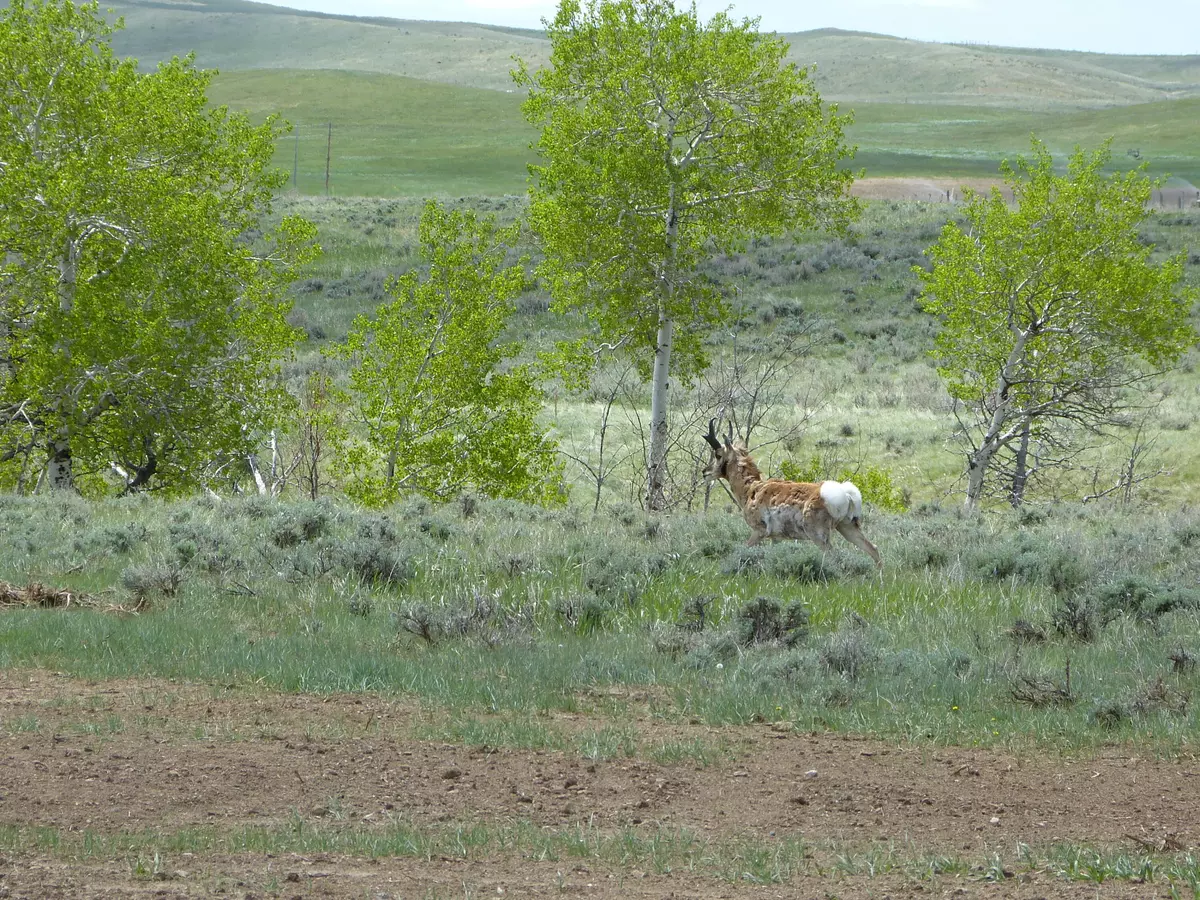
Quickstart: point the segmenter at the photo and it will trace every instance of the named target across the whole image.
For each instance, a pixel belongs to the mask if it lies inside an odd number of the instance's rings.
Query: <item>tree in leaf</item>
[[[1057,174],[1050,152],[1034,138],[1031,156],[1001,167],[1014,201],[1008,204],[997,187],[987,195],[967,193],[966,228],[949,222],[930,251],[931,270],[914,269],[924,282],[923,307],[942,321],[934,348],[941,375],[959,410],[959,434],[966,447],[967,506],[977,508],[997,472],[1006,474],[1001,491],[1018,506],[1037,467],[1064,466],[1078,450],[1076,436],[1101,434],[1124,423],[1131,409],[1148,401],[1147,382],[1172,365],[1197,338],[1188,320],[1195,293],[1183,284],[1183,254],[1158,261],[1139,233],[1155,183],[1141,169],[1104,175],[1111,156],[1108,143],[1090,154],[1077,148],[1068,161],[1065,174]]]
[[[556,16],[547,25],[551,48],[550,66],[531,74],[522,63],[513,77],[530,92],[523,108],[527,119],[542,130],[535,147],[541,161],[532,168],[530,220],[547,255],[540,272],[550,286],[557,311],[580,310],[592,321],[596,343],[628,353],[652,384],[646,504],[655,510],[666,506],[667,406],[671,377],[688,378],[705,366],[702,337],[729,314],[721,291],[700,274],[699,264],[713,253],[736,248],[750,236],[821,225],[842,226],[857,209],[846,193],[852,176],[836,165],[852,153],[842,141],[847,118],[824,106],[806,71],[785,62],[787,45],[776,36],[759,33],[755,19],[736,22],[723,12],[702,24],[694,7],[677,10],[672,0],[561,0]]]
[[[350,382],[367,438],[346,451],[347,493],[368,504],[386,504],[407,491],[447,500],[469,487],[490,495],[550,504],[563,499],[556,443],[538,426],[543,397],[530,366],[511,362],[519,347],[503,341],[503,332],[527,283],[523,260],[510,265],[508,259],[521,227],[498,228],[492,216],[481,218],[471,211],[450,211],[432,201],[426,204],[419,225],[421,250],[429,265],[427,273],[412,271],[389,282],[386,289],[393,299],[380,307],[375,316],[356,318],[345,344],[333,349],[333,354],[351,360]]]
[[[223,454],[244,454],[287,397],[275,381],[278,360],[298,338],[286,321],[286,287],[314,251],[312,225],[290,218],[268,233],[258,232],[274,191],[287,177],[268,168],[280,127],[273,119],[256,128],[243,116],[208,107],[205,94],[211,75],[178,58],[147,75],[139,72],[134,60],[116,60],[109,44],[112,31],[94,3],[78,6],[68,0],[12,0],[0,14],[0,480],[27,491],[39,482],[50,487],[109,489],[101,473],[119,472],[126,490],[194,486],[208,462]]]

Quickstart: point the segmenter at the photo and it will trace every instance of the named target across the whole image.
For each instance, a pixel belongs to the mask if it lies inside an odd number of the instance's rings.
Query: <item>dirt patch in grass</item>
[[[754,887],[754,897],[867,896],[928,891],[966,896],[1049,897],[1096,896],[1097,885],[1069,881],[1035,867],[989,885],[987,872],[969,868],[1024,844],[1032,849],[1082,845],[1132,855],[1194,851],[1200,844],[1200,762],[1190,758],[1154,759],[1123,746],[1087,758],[897,745],[825,734],[798,734],[783,724],[718,729],[639,716],[616,725],[636,730],[641,748],[672,742],[718,742],[735,750],[712,759],[659,764],[638,753],[596,761],[573,751],[500,749],[412,739],[408,734],[431,715],[409,704],[362,696],[315,697],[274,694],[249,687],[179,685],[147,680],[92,683],[38,671],[0,673],[0,824],[11,831],[0,864],[0,896],[113,897],[141,896],[372,897],[480,896],[719,897],[744,895],[746,884],[706,868],[704,853],[670,871],[562,851],[553,859],[495,846],[416,857],[364,853],[218,852],[177,850],[149,856],[141,843],[99,856],[31,845],[35,829],[49,829],[67,843],[81,835],[324,829],[368,836],[401,826],[441,833],[456,826],[525,827],[534,835],[686,833],[714,848],[745,843],[767,853],[779,841],[811,847],[783,885]],[[837,856],[909,860],[873,878],[837,870]],[[1104,897],[1165,895],[1166,884],[1123,881],[1104,886]],[[964,859],[965,870],[917,876],[920,859]]]

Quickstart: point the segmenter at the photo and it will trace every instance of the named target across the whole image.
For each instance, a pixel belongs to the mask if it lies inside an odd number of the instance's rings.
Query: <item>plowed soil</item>
[[[73,835],[283,827],[299,821],[368,831],[403,822],[418,826],[528,823],[542,831],[684,828],[708,841],[803,839],[817,849],[811,865],[782,885],[751,885],[702,871],[650,871],[589,858],[536,859],[516,850],[416,858],[284,853],[172,853],[147,868],[124,854],[88,855],[38,849],[10,840],[0,859],[0,897],[561,897],[648,898],[953,896],[1034,898],[1171,896],[1164,882],[1073,882],[1037,868],[994,881],[972,870],[934,876],[841,874],[820,855],[898,846],[911,859],[933,855],[984,861],[997,853],[1010,858],[1019,844],[1046,849],[1066,842],[1126,853],[1194,851],[1200,844],[1200,761],[1146,758],[1125,747],[1085,757],[905,746],[824,734],[799,734],[783,723],[719,729],[640,718],[634,723],[643,746],[696,740],[733,749],[712,760],[660,764],[637,756],[595,761],[569,752],[498,749],[420,740],[411,735],[431,717],[412,705],[378,698],[281,695],[246,687],[211,687],[148,681],[85,682],[39,671],[0,672],[0,826]],[[559,727],[598,727],[580,717],[562,717]]]

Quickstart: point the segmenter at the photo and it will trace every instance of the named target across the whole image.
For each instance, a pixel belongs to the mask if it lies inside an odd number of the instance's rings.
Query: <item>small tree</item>
[[[646,504],[656,510],[666,505],[669,385],[672,375],[686,377],[704,367],[701,337],[728,314],[720,291],[698,273],[699,262],[716,250],[732,249],[748,236],[811,226],[844,224],[856,208],[846,193],[852,175],[836,165],[852,153],[842,142],[846,119],[826,110],[806,71],[784,62],[787,45],[775,36],[758,33],[756,20],[734,22],[724,12],[701,24],[694,6],[678,11],[670,0],[562,0],[549,28],[551,66],[532,75],[522,64],[513,77],[531,92],[524,106],[526,118],[542,130],[536,149],[543,163],[533,167],[530,218],[547,254],[542,272],[549,282],[556,310],[581,309],[592,320],[598,340],[629,354],[652,384]]]
[[[331,352],[351,360],[350,382],[368,438],[347,450],[348,493],[367,503],[387,503],[408,489],[439,499],[449,499],[469,485],[487,494],[544,502],[561,500],[561,473],[554,442],[537,426],[543,398],[529,367],[510,363],[518,348],[500,340],[515,307],[514,300],[527,284],[523,264],[505,264],[520,227],[498,229],[492,216],[480,220],[473,212],[449,211],[429,201],[420,219],[420,243],[430,267],[426,276],[414,271],[391,281],[386,288],[394,299],[380,307],[374,318],[357,318],[345,344]]]
[[[345,448],[348,436],[344,421],[344,410],[348,398],[344,391],[337,388],[328,374],[320,370],[308,374],[299,404],[299,415],[295,424],[295,481],[300,488],[311,500],[316,500],[322,491],[330,486],[322,472]]]
[[[290,351],[298,335],[286,322],[285,288],[311,254],[315,229],[295,217],[250,241],[285,174],[269,170],[275,140],[282,130],[274,120],[253,128],[246,117],[208,108],[205,93],[211,76],[179,58],[141,75],[134,60],[115,60],[110,44],[112,31],[94,3],[78,6],[68,0],[13,0],[0,13],[0,479],[25,490],[37,482],[59,488],[76,488],[80,478],[111,470],[124,474],[125,490],[190,487],[200,479],[204,466],[219,455],[245,455],[288,398],[276,380],[279,358]]]
[[[1197,338],[1187,319],[1195,293],[1182,285],[1184,254],[1157,263],[1139,233],[1154,185],[1142,168],[1105,177],[1102,173],[1110,158],[1109,144],[1090,154],[1077,149],[1069,159],[1066,175],[1056,175],[1050,153],[1034,138],[1031,157],[1001,168],[1015,201],[1011,207],[995,187],[988,196],[968,192],[967,229],[950,222],[930,251],[931,270],[915,269],[924,282],[923,307],[942,321],[935,349],[941,375],[957,407],[967,459],[967,506],[976,508],[984,495],[989,471],[1007,469],[1006,493],[1015,506],[1022,501],[1031,470],[1029,456],[1033,447],[1045,461],[1066,461],[1073,433],[1098,433],[1121,423],[1128,411],[1148,396],[1136,388],[1174,362]]]

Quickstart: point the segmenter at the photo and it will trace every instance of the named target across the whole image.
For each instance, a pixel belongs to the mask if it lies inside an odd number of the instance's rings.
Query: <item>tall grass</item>
[[[750,568],[733,565],[740,531],[725,510],[657,519],[651,532],[641,516],[539,510],[510,503],[481,502],[471,514],[408,503],[377,514],[339,505],[247,500],[158,502],[7,498],[0,506],[0,527],[11,537],[0,561],[0,579],[66,585],[119,602],[144,568],[174,569],[178,586],[168,591],[145,587],[150,608],[135,616],[98,611],[7,609],[0,618],[0,666],[41,666],[90,678],[149,676],[218,683],[252,683],[285,691],[364,692],[411,697],[458,720],[457,730],[489,743],[573,747],[604,758],[640,748],[637,734],[602,730],[583,740],[550,728],[518,726],[523,715],[596,709],[618,717],[630,703],[648,702],[655,716],[723,724],[763,720],[919,741],[1022,746],[1032,741],[1079,748],[1135,735],[1169,753],[1190,746],[1199,723],[1188,699],[1200,684],[1195,668],[1200,600],[1193,589],[1200,567],[1182,550],[1200,530],[1193,514],[1060,509],[1035,522],[997,513],[975,521],[951,512],[872,516],[867,528],[890,564],[879,580],[847,545],[815,568],[799,562],[817,550],[807,545],[779,545]],[[740,627],[743,608],[803,609],[803,630],[764,641]],[[1070,692],[1060,703],[1018,698],[1027,686],[1051,684]],[[610,685],[648,689],[640,702],[600,690]],[[1097,615],[1090,632],[1069,624],[1078,615]],[[700,622],[688,611],[701,596],[708,612]],[[1018,635],[1019,621],[1039,636]]]

